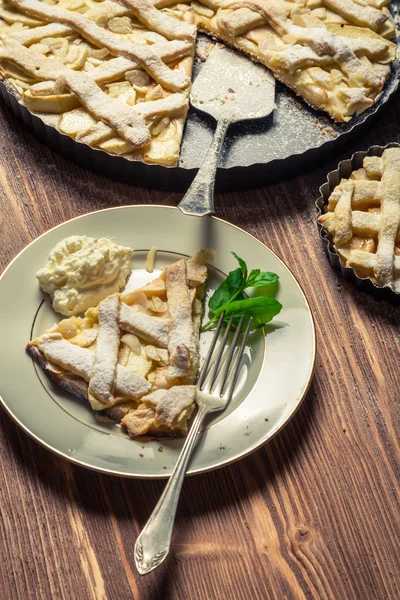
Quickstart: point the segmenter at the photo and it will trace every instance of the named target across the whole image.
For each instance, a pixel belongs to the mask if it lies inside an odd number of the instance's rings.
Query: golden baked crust
[[[60,0],[0,0],[0,75],[22,104],[48,124],[76,140],[107,152],[138,160],[170,166],[177,164],[187,109],[197,27],[243,51],[272,70],[276,77],[291,88],[313,107],[326,111],[337,121],[347,121],[373,104],[379,96],[389,75],[396,47],[389,39],[395,32],[388,8],[390,0],[238,0],[195,0],[191,3],[177,0]]]
[[[276,77],[297,93],[313,107],[328,112],[336,121],[349,121],[353,114],[357,114],[370,107],[379,96],[390,73],[390,64],[395,58],[396,45],[386,39],[394,35],[394,26],[388,9],[389,1],[366,0],[364,7],[352,0],[200,0],[192,3],[198,27],[246,53],[252,58],[270,68]]]
[[[207,268],[203,263],[211,255],[202,251],[189,261],[181,260],[165,269],[161,277],[143,288],[124,294],[114,294],[101,301],[98,307],[89,309],[83,317],[71,317],[62,320],[45,333],[27,344],[27,351],[51,378],[70,393],[88,402],[94,411],[99,411],[121,423],[131,437],[145,434],[176,435],[186,433],[188,421],[195,407],[196,391],[194,384],[199,362],[199,332]]]
[[[324,227],[334,248],[344,265],[353,268],[360,277],[369,277],[377,286],[388,287],[400,294],[400,148],[391,148],[384,151],[382,157],[372,156],[364,158],[363,168],[353,172],[348,180],[343,179],[329,197],[328,212],[320,216],[318,220]]]
[[[132,159],[171,166],[177,163],[187,108],[195,40],[195,27],[191,22],[193,17],[185,15],[173,6],[158,11],[149,0],[126,0],[123,5],[112,1],[74,0],[0,0],[0,74],[28,109],[61,132],[79,141],[113,154],[122,155]]]

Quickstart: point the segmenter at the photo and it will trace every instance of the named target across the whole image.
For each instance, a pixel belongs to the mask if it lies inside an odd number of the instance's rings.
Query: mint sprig
[[[249,275],[246,262],[236,254],[232,252],[240,267],[230,272],[226,278],[215,291],[209,302],[209,308],[212,318],[202,327],[202,331],[206,330],[218,321],[221,314],[225,311],[224,322],[228,321],[232,313],[236,314],[233,324],[235,329],[238,324],[241,315],[244,315],[243,328],[246,327],[251,317],[253,318],[251,329],[253,330],[267,323],[280,312],[282,305],[275,299],[268,296],[247,297],[244,291],[250,288],[265,287],[265,291],[270,291],[272,286],[278,282],[279,277],[276,273],[268,272],[263,272],[259,269],[253,269]]]

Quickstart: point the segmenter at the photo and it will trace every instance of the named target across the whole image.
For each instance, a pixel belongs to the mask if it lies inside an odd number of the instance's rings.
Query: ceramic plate
[[[0,283],[0,351],[2,358],[0,366],[1,402],[10,416],[26,433],[50,450],[77,464],[107,473],[130,477],[156,478],[170,475],[183,443],[183,438],[157,440],[146,438],[132,440],[114,423],[98,415],[88,407],[53,384],[32,361],[25,351],[27,341],[41,334],[58,319],[48,302],[43,299],[34,273],[44,265],[51,249],[62,239],[71,235],[112,238],[116,243],[135,249],[128,289],[137,287],[156,277],[157,270],[184,256],[193,255],[199,248],[214,247],[217,256],[215,264],[210,270],[207,298],[229,271],[238,266],[230,252],[235,251],[247,261],[249,269],[258,268],[279,273],[280,281],[276,297],[283,305],[282,311],[266,329],[266,336],[259,330],[251,335],[235,395],[227,409],[210,417],[206,423],[191,463],[189,473],[194,474],[221,467],[245,456],[269,440],[285,425],[298,409],[310,383],[315,359],[315,331],[310,308],[298,283],[289,270],[273,252],[250,235],[232,225],[213,217],[198,218],[185,215],[175,208],[152,206],[129,206],[95,212],[69,221],[49,231],[34,241],[16,257],[3,274]],[[144,268],[148,248],[158,246],[156,271],[151,275]],[[206,353],[211,333],[201,335],[201,353]]]

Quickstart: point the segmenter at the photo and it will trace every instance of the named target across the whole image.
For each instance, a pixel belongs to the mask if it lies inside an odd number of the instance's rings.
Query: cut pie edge
[[[349,88],[349,90],[359,90],[359,97],[354,100],[354,111],[341,116],[339,109],[331,108],[329,104],[319,103],[313,100],[312,87],[311,83],[305,84],[300,88],[290,72],[280,71],[269,64],[267,59],[260,51],[258,54],[250,49],[250,44],[245,45],[245,37],[241,42],[229,37],[220,30],[216,31],[215,27],[210,26],[210,19],[196,15],[196,21],[199,31],[211,37],[216,42],[221,42],[232,49],[245,55],[254,62],[261,64],[271,72],[275,78],[289,89],[300,99],[314,110],[328,114],[334,122],[339,123],[351,122],[354,117],[364,112],[378,101],[383,92],[392,72],[390,67],[384,75],[380,86],[373,97],[362,96],[361,92],[363,88]],[[384,63],[391,65],[396,59],[397,45],[394,41],[385,38],[367,28],[350,24],[341,26],[341,35],[335,34],[338,38],[347,36],[342,35],[348,31],[351,36],[358,29],[362,36],[374,40],[379,39],[387,45],[388,61]],[[327,25],[327,32],[335,31],[335,25]]]

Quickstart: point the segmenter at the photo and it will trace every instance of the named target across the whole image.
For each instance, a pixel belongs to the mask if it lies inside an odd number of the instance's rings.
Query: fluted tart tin
[[[320,196],[316,202],[317,214],[317,218],[326,213],[330,196],[342,179],[348,179],[353,171],[355,171],[363,167],[363,161],[366,156],[374,156],[381,157],[384,151],[389,148],[400,148],[400,144],[395,141],[384,146],[375,145],[364,151],[359,151],[353,154],[351,158],[341,161],[336,169],[328,173],[327,180],[320,188]],[[353,268],[344,265],[334,248],[322,223],[317,220],[318,230],[326,253],[330,263],[334,269],[340,271],[345,280],[349,281],[362,291],[371,294],[377,298],[382,300],[386,300],[396,304],[400,304],[400,294],[396,292],[387,286],[383,287],[375,284],[369,277],[360,277]]]
[[[381,95],[373,105],[359,115],[354,115],[348,123],[336,123],[325,114],[310,107],[285,86],[277,81],[276,90],[276,108],[270,117],[236,124],[229,128],[226,141],[221,155],[216,184],[218,189],[234,189],[247,188],[287,178],[315,167],[318,163],[355,140],[372,121],[398,88],[400,65],[398,44],[397,59],[391,64],[391,73]],[[49,147],[83,167],[118,180],[159,189],[187,189],[203,161],[213,136],[215,125],[213,120],[190,108],[182,142],[179,163],[176,167],[151,164],[130,158],[108,153],[104,150],[94,148],[62,133],[28,110],[21,102],[17,91],[0,78],[0,97],[18,119]],[[194,79],[204,63],[196,59],[193,74]],[[393,12],[397,24],[397,8],[393,5]]]

